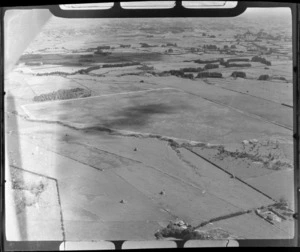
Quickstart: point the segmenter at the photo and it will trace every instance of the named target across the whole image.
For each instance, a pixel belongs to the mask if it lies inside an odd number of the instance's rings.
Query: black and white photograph
[[[176,247],[176,241],[183,241],[191,246],[216,242],[221,246],[238,246],[238,240],[267,240],[294,239],[296,206],[295,197],[295,120],[294,113],[293,36],[291,7],[253,7],[236,16],[228,17],[184,17],[68,18],[56,16],[47,9],[7,9],[4,16],[4,93],[5,177],[5,232],[7,241],[46,241],[81,242],[102,242],[105,249],[109,249],[113,240],[155,242]],[[181,1],[186,9],[209,8],[234,8],[238,2],[212,1]],[[69,12],[91,8],[111,8],[115,3],[97,4],[61,4],[61,9]],[[175,1],[140,1],[140,5],[150,9],[174,7]],[[120,3],[123,8],[134,8],[138,2]]]

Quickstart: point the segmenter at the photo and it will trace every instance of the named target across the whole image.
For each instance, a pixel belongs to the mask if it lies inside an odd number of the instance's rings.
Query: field
[[[53,17],[22,55],[13,71],[5,77],[6,146],[8,159],[9,189],[12,193],[9,220],[13,223],[13,211],[24,232],[17,235],[14,228],[9,229],[8,236],[13,240],[62,240],[73,241],[111,240],[154,240],[156,232],[167,227],[170,222],[183,221],[191,226],[195,239],[284,239],[293,237],[293,218],[283,217],[294,211],[293,178],[293,90],[291,32],[288,14],[284,11],[281,19],[271,23],[262,21],[261,31],[256,29],[258,20],[246,14],[226,21],[219,19],[202,21],[197,19],[160,20],[144,19],[136,23],[131,20],[63,20]],[[283,213],[273,213],[272,218],[262,215],[276,204],[285,205]],[[253,56],[260,56],[271,64],[251,60]],[[210,71],[212,77],[202,78],[197,74]],[[231,76],[234,71],[246,73],[241,77]],[[245,30],[251,30],[252,38],[246,36]],[[259,80],[260,75],[268,75],[267,80]],[[44,228],[42,234],[37,230],[39,226]],[[238,65],[229,66],[229,61]],[[39,216],[33,220],[33,213]],[[161,239],[171,239],[162,235]]]

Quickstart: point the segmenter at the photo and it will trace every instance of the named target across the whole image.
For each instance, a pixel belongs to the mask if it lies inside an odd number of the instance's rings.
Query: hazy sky
[[[276,16],[280,17],[282,15],[287,15],[291,14],[291,10],[288,8],[268,8],[267,12],[266,9],[267,8],[248,8],[245,13],[242,14],[245,15],[257,15],[272,16]]]

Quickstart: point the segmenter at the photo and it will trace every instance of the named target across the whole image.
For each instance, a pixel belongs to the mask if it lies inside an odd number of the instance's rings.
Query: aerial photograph
[[[23,241],[179,240],[292,239],[294,235],[294,213],[293,98],[292,21],[290,8],[260,9],[253,8],[236,17],[224,18],[109,18],[71,19],[52,16],[22,54],[14,67],[5,77],[5,139],[7,160],[6,187],[7,235],[10,240]]]

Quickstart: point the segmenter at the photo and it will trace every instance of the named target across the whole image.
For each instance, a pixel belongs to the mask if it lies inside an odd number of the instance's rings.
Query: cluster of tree
[[[185,240],[189,240],[192,233],[193,235],[195,228],[190,225],[188,225],[184,228],[180,227],[182,226],[177,225],[174,223],[170,222],[167,227],[160,230],[159,230],[154,234],[157,239],[160,239],[168,237],[173,237],[179,239]]]
[[[201,72],[195,77],[198,78],[222,78],[222,73],[216,72]]]
[[[281,76],[272,76],[272,77],[267,74],[262,74],[264,75],[260,75],[258,78],[258,80],[264,80],[264,81],[272,79],[276,80],[287,81],[287,79],[285,77]]]
[[[285,77],[279,76],[273,76],[272,79],[278,80],[287,81]]]
[[[253,56],[255,57],[252,57],[251,61],[254,62],[259,62],[266,65],[271,66],[271,62],[262,57],[258,56]]]
[[[80,58],[93,58],[93,55],[91,54],[86,54],[84,55],[80,55]]]
[[[269,55],[273,53],[279,53],[279,50],[275,48],[268,48],[270,49],[266,52],[264,53],[267,55]]]
[[[42,94],[33,98],[33,101],[38,102],[53,100],[61,100],[77,98],[87,97],[91,96],[91,92],[82,88],[76,88],[72,89],[61,89],[57,91],[51,92],[53,93]]]
[[[149,71],[150,70],[154,70],[154,67],[152,66],[143,65],[139,67],[136,68],[139,70]]]
[[[204,64],[215,63],[221,61],[218,59],[208,60],[204,60],[198,59],[200,60],[194,60],[194,62],[200,64]]]
[[[280,35],[274,36],[265,32],[261,30],[262,31],[260,31],[256,34],[258,38],[263,39],[276,40],[280,40],[281,38],[281,36]]]
[[[194,78],[193,74],[186,74],[184,71],[180,70],[169,70],[171,71],[166,71],[172,75],[183,78],[193,79]]]
[[[212,50],[216,50],[219,48],[215,45],[203,45],[203,48],[206,49]]]
[[[110,46],[102,45],[104,46],[99,46],[95,49],[100,50],[111,49],[111,47]]]
[[[166,44],[166,46],[173,47],[177,47],[177,44],[175,43],[170,43],[170,42]]]
[[[130,45],[121,44],[120,47],[123,48],[130,48],[132,46]]]
[[[258,79],[259,80],[269,80],[270,78],[270,76],[266,74],[264,75],[260,75]]]
[[[241,71],[235,71],[233,72],[232,72],[231,76],[235,78],[239,77],[240,78],[246,78],[246,73]]]
[[[230,55],[236,55],[236,52],[234,51],[227,51],[227,54]]]
[[[234,38],[240,41],[241,39],[244,40],[248,41],[249,40],[253,41],[254,40],[258,37],[253,33],[249,31],[248,31],[243,34],[238,34],[234,35]]]
[[[81,69],[73,73],[76,74],[87,74],[91,71],[95,70],[100,69],[100,66],[92,66],[90,67],[85,69]]]
[[[156,73],[154,72],[150,73],[153,74],[155,76],[167,76],[172,75],[177,77],[184,78],[192,79],[194,78],[193,74],[186,74],[184,71],[180,70],[171,70],[167,71],[164,71],[160,73]]]
[[[188,68],[181,68],[180,71],[187,72],[199,72],[203,71],[203,68],[200,67],[196,68],[190,67]]]
[[[225,61],[222,57],[220,60],[220,65],[222,65],[226,67],[251,67],[251,64],[249,63],[240,64],[234,63],[230,63],[230,60]],[[231,59],[231,62],[246,61],[248,61],[248,59]]]
[[[37,73],[36,76],[45,76],[56,75],[60,75],[64,76],[73,74],[74,73],[70,73],[59,71],[53,71],[55,72],[43,73]]]
[[[206,64],[204,67],[205,70],[219,68],[219,66],[220,65],[216,64],[208,63],[210,64]]]
[[[98,50],[94,52],[94,54],[98,54],[101,55],[106,56],[111,54],[111,52],[103,52],[102,50]]]
[[[68,75],[83,74],[87,74],[91,71],[95,70],[100,69],[100,66],[96,65],[98,66],[92,66],[85,69],[81,69],[77,71],[70,73],[66,72],[56,71],[48,73],[38,73],[37,76],[43,76],[56,75],[60,75],[64,76]]]
[[[256,52],[258,51],[254,48],[247,48],[247,52]]]
[[[172,48],[170,48],[166,50],[165,53],[173,53],[174,52]]]
[[[156,45],[150,45],[146,43],[140,43],[141,47],[143,48],[156,47]]]
[[[192,53],[201,51],[201,49],[199,48],[191,47],[190,50]]]
[[[140,63],[138,62],[127,62],[123,63],[109,64],[104,64],[103,63],[102,68],[106,68],[121,67],[132,66],[136,65],[140,65]]]
[[[93,52],[98,48],[89,48],[85,50],[87,51],[85,52]]]

